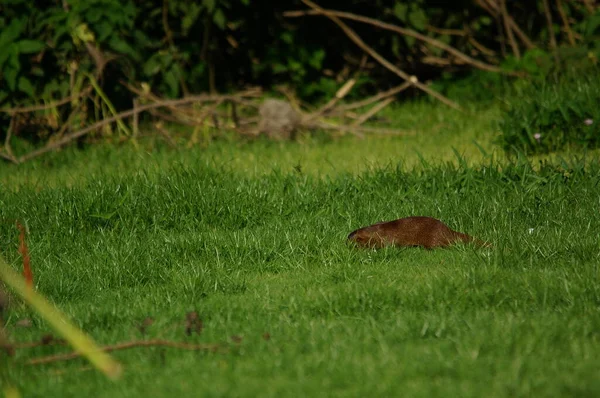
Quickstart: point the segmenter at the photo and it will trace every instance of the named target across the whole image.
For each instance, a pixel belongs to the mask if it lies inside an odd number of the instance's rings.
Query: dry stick
[[[337,106],[336,110],[341,111],[347,111],[363,107],[387,98],[391,96],[395,95],[403,91],[411,86],[411,82],[404,82],[402,84],[384,92],[378,93],[378,94],[364,100],[363,100],[349,104]]]
[[[350,91],[357,81],[353,78],[351,78],[337,91],[334,97],[329,100],[326,104],[310,115],[308,117],[304,122],[309,122],[315,119],[324,114],[334,107],[337,102],[345,97]]]
[[[158,346],[195,351],[208,351],[215,352],[221,347],[217,344],[192,344],[168,341],[164,340],[147,340],[143,341],[137,341],[127,342],[101,347],[101,350],[105,352],[109,352],[139,347],[145,347]],[[76,359],[82,355],[78,352],[71,352],[71,353],[51,355],[32,359],[26,362],[27,365],[37,365],[69,360]]]
[[[303,3],[320,12],[331,20],[340,27],[351,40],[358,46],[385,67],[403,79],[412,83],[416,87],[439,100],[445,104],[457,110],[463,110],[459,105],[421,83],[413,75],[412,77],[392,64],[364,42],[358,35],[336,16],[330,12],[321,8],[321,7],[309,0],[302,0]]]
[[[359,117],[359,118],[352,123],[353,128],[354,127],[359,126],[365,122],[374,115],[380,111],[396,99],[393,97],[388,97],[388,98],[382,101],[378,104],[376,105],[367,112]]]
[[[239,128],[240,124],[239,118],[237,112],[237,105],[235,102],[231,101],[230,100],[231,112],[231,118],[233,122],[235,128]]]
[[[226,95],[199,95],[175,100],[166,100],[152,104],[143,105],[137,108],[122,112],[109,118],[100,121],[80,130],[70,134],[57,141],[48,144],[44,147],[33,151],[19,158],[18,161],[23,162],[39,156],[43,154],[61,147],[77,138],[82,136],[103,126],[133,115],[136,112],[140,112],[162,107],[166,107],[176,105],[180,105],[195,102],[208,102],[222,100],[236,100],[236,96]],[[255,95],[256,90],[249,90],[237,95],[241,96],[248,96]]]
[[[66,104],[72,101],[88,95],[93,87],[89,86],[83,90],[75,96],[69,96],[60,100],[52,102],[48,104],[31,106],[18,108],[4,108],[0,109],[0,112],[7,113],[13,115],[19,113],[25,113],[44,110],[52,109]]]
[[[383,22],[370,18],[350,13],[331,10],[326,10],[320,11],[316,9],[312,11],[289,11],[282,13],[286,17],[298,17],[308,15],[321,15],[332,16],[364,23],[372,25],[386,30],[393,31],[402,35],[409,36],[428,43],[449,53],[469,64],[479,69],[501,73],[508,73],[496,66],[479,61],[440,41],[421,34],[410,29],[402,28],[396,25]]]
[[[175,141],[171,136],[162,126],[162,122],[159,122],[154,124],[154,128],[161,134],[171,148],[177,148],[177,145]]]
[[[467,34],[468,33],[464,30],[460,29],[453,29],[441,28],[430,25],[428,25],[424,28],[432,32],[444,35],[462,36],[466,36]]]
[[[320,123],[314,125],[314,127],[326,130],[346,131],[357,134],[364,133],[371,133],[385,135],[408,136],[416,135],[414,131],[401,131],[393,129],[358,126],[344,125],[337,126],[329,124]]]
[[[521,55],[519,47],[515,40],[512,29],[509,23],[508,18],[508,14],[506,6],[506,0],[500,0],[500,8],[504,26],[505,31],[512,49],[513,53],[517,59],[521,59]]]
[[[477,41],[474,37],[470,36],[468,39],[469,43],[471,44],[478,50],[482,53],[488,56],[493,57],[496,55],[496,52],[486,47]]]
[[[544,11],[546,19],[549,37],[550,42],[550,46],[552,49],[556,49],[557,45],[556,40],[554,35],[553,26],[552,16],[550,10],[548,2],[548,0],[542,0],[544,8]]]
[[[583,2],[587,10],[590,14],[593,14],[595,11],[594,5],[592,1],[593,0],[583,0]]]
[[[196,121],[192,120],[188,120],[183,118],[179,118],[171,114],[162,112],[155,109],[154,109],[147,111],[152,115],[169,122],[177,123],[193,127],[201,125],[200,124],[200,123]]]
[[[562,20],[564,29],[567,34],[567,37],[570,45],[576,45],[574,35],[570,27],[567,16],[564,10],[561,0],[556,0],[556,5],[560,16]]]
[[[511,28],[514,32],[519,38],[526,47],[528,49],[532,49],[536,47],[530,38],[523,32],[510,15],[506,15],[509,24]],[[497,4],[492,0],[476,0],[477,4],[491,15],[495,17],[501,12],[497,7]]]
[[[139,105],[139,101],[138,98],[134,98],[133,101],[133,110],[135,111],[133,115],[133,127],[132,125],[133,133],[133,137],[137,137],[139,134],[139,113],[137,110]]]
[[[138,89],[126,82],[120,79],[120,83],[130,91],[135,94],[145,99],[156,102],[161,101],[161,99],[152,93],[143,91]],[[175,106],[166,107],[175,114],[174,119],[185,117],[192,119],[192,122],[185,121],[181,120],[182,123],[187,124],[193,123],[193,115],[186,111]],[[173,118],[168,120],[173,121]]]
[[[71,127],[71,123],[75,115],[77,114],[81,107],[81,104],[78,104],[72,111],[67,118],[67,119],[63,124],[59,130],[53,137],[58,136],[56,137],[61,137],[67,129]]]
[[[6,156],[2,154],[4,158],[11,161],[16,164],[18,164],[18,160],[15,156],[12,150],[12,148],[10,142],[13,130],[16,123],[15,120],[18,116],[14,115],[12,115],[10,120],[5,139],[4,148],[5,153],[6,151]]]

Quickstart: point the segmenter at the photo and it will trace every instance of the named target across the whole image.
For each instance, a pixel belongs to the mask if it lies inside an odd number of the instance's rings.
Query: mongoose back
[[[434,218],[421,216],[413,216],[386,222],[382,222],[355,230],[348,236],[348,240],[353,242],[360,247],[375,248],[381,248],[385,246],[412,247],[417,246],[429,249],[444,247],[451,245],[458,242],[471,243],[481,247],[491,247],[490,244],[468,235],[451,229],[441,221]]]

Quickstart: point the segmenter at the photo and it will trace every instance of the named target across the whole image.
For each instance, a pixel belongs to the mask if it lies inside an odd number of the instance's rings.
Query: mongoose
[[[439,220],[430,217],[418,216],[413,216],[386,222],[382,222],[355,230],[348,237],[348,239],[361,247],[376,248],[380,248],[390,245],[401,247],[409,247],[418,246],[430,249],[442,247],[446,247],[456,242],[473,243],[478,246],[483,247],[491,247],[491,244],[480,240],[471,236],[453,230]]]

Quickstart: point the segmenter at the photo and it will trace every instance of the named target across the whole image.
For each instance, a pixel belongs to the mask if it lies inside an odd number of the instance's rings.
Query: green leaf
[[[406,22],[407,17],[408,5],[404,3],[397,3],[394,7],[394,14],[400,21],[405,22]]]
[[[8,92],[4,91],[0,91],[0,104],[1,104],[8,98],[9,94]]]
[[[169,91],[169,93],[171,97],[175,97],[178,95],[179,89],[178,78],[177,80],[176,72],[174,68],[172,68],[167,72],[165,73],[164,78],[166,84],[167,84]]]
[[[19,59],[17,53],[12,53],[6,66],[3,71],[4,77],[10,90],[13,91],[15,90],[17,83],[17,77],[20,70],[20,64]]]
[[[4,64],[14,52],[18,54],[17,47],[18,46],[14,43],[11,44],[7,47],[2,50],[4,51],[0,51],[0,69],[1,71]]]
[[[410,12],[409,16],[409,20],[411,25],[418,30],[424,30],[428,22],[428,20],[427,16],[423,10],[421,9],[415,9]]]
[[[479,18],[479,22],[483,25],[487,26],[491,25],[493,21],[492,20],[490,17],[486,16],[483,16]]]
[[[325,52],[323,49],[319,49],[314,52],[311,57],[309,61],[309,65],[315,69],[319,70],[322,68],[322,64],[325,57]]]
[[[26,54],[37,53],[41,51],[45,46],[45,43],[41,41],[37,40],[21,40],[17,43],[18,47],[18,51],[21,53]]]
[[[134,59],[138,59],[136,51],[126,42],[117,36],[113,36],[109,42],[109,46],[114,50],[122,54],[128,55]]]
[[[197,21],[201,11],[201,8],[196,4],[190,2],[189,9],[184,14],[181,22],[182,32],[185,35],[187,35],[189,31],[196,21]]]
[[[148,76],[152,76],[159,72],[161,69],[161,55],[158,53],[156,53],[150,57],[144,64],[142,68],[144,75]]]
[[[203,2],[203,6],[210,12],[211,12],[214,10],[215,6],[215,0],[204,0]]]
[[[0,35],[0,48],[4,49],[3,48],[8,45],[14,42],[22,33],[26,27],[26,19],[23,18],[19,19],[15,19],[6,27],[1,30]]]
[[[99,42],[103,42],[114,33],[114,26],[108,22],[107,21],[103,21],[95,25],[95,30],[97,34],[97,39]]]
[[[213,20],[216,26],[217,25],[222,31],[225,27],[226,19],[225,15],[221,9],[217,9],[214,13],[213,16]]]
[[[18,87],[19,91],[26,93],[30,97],[34,97],[35,95],[35,89],[33,85],[30,81],[30,80],[22,76],[18,78]]]

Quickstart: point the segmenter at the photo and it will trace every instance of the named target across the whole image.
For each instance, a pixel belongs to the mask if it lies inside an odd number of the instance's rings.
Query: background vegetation
[[[238,90],[250,84],[270,88],[285,84],[302,98],[314,101],[328,98],[351,76],[359,81],[351,96],[360,96],[399,85],[399,78],[371,58],[328,18],[308,13],[289,13],[294,10],[310,11],[314,3],[291,0],[274,3],[267,1],[230,0],[193,2],[170,0],[151,2],[105,0],[33,2],[24,0],[3,0],[0,4],[0,103],[0,139],[6,137],[15,108],[33,104],[48,104],[59,99],[67,99],[63,108],[52,107],[20,117],[11,131],[13,135],[32,138],[62,137],[62,126],[80,127],[130,107],[137,95],[126,88],[144,83],[147,90],[159,96],[176,97],[192,93]],[[574,71],[595,76],[600,47],[600,15],[595,1],[459,1],[444,5],[426,0],[384,2],[342,1],[327,3],[328,8],[345,12],[344,21],[372,48],[409,76],[415,76],[439,92],[461,100],[490,100],[502,95],[508,82],[506,73],[526,73],[526,81],[536,84]],[[564,110],[531,121],[523,127],[510,126],[518,122],[506,122],[504,148],[517,147],[522,150],[545,151],[558,148],[568,141],[595,147],[597,140],[589,138],[589,129],[575,133],[566,132],[563,126],[594,118],[587,103],[569,104],[570,98],[553,107]],[[550,125],[559,132],[548,134],[537,144],[531,132]],[[534,102],[537,90],[518,91]],[[507,118],[514,118],[529,110],[522,107]],[[414,96],[421,91],[408,89],[401,96]],[[561,83],[561,91],[574,92],[567,84]],[[391,25],[400,31],[381,29]],[[544,98],[556,89],[548,87]]]

